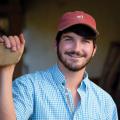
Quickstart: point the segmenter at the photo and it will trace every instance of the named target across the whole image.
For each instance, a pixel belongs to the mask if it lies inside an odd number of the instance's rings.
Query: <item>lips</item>
[[[74,51],[70,52],[65,52],[65,54],[73,58],[79,58],[84,56],[79,53],[80,52],[75,52]]]
[[[81,57],[75,54],[67,54],[71,57],[75,58],[79,58]]]

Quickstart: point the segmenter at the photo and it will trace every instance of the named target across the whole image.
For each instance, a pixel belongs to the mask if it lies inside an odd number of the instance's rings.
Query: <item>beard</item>
[[[80,64],[74,63],[77,61],[73,62],[75,61],[71,62],[69,62],[62,54],[59,49],[59,47],[57,47],[57,56],[59,60],[64,66],[64,67],[73,72],[77,72],[85,68],[90,61],[91,61],[93,52],[92,53],[90,57],[85,60],[84,61],[84,62]],[[86,55],[84,54],[82,54],[78,52],[74,51],[68,51],[70,52],[67,51],[63,54],[70,56],[74,56],[74,55],[80,58],[84,57],[85,59]]]

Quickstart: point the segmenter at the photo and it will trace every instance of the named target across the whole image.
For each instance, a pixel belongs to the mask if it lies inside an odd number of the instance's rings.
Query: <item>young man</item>
[[[3,67],[0,67],[0,119],[3,120],[37,120],[57,120],[55,119],[62,120],[118,120],[116,106],[113,100],[110,95],[89,80],[87,72],[85,70],[87,65],[90,61],[94,55],[96,51],[96,38],[99,33],[96,29],[96,23],[93,17],[85,12],[79,11],[72,12],[68,12],[63,15],[60,20],[58,26],[58,32],[56,38],[56,50],[58,58],[57,62],[58,63],[44,71],[40,71],[22,76],[18,78],[14,81],[12,87],[12,77],[15,65],[11,65]],[[18,51],[23,52],[25,42],[24,41],[23,34],[19,36],[9,36],[11,37],[3,36],[0,39],[0,41],[4,43],[6,47],[10,49],[14,52]]]

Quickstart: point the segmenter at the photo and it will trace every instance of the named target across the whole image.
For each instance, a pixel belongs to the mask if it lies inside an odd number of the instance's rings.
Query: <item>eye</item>
[[[91,40],[87,39],[84,38],[82,41],[84,43],[91,43]]]
[[[64,38],[63,41],[68,42],[72,42],[74,40],[71,38]]]
[[[63,40],[67,41],[72,41],[72,39],[70,38],[67,38]]]

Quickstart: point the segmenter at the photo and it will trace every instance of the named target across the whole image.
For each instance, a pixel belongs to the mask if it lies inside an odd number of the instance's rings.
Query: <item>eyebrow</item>
[[[64,35],[63,38],[71,38],[72,40],[73,37],[68,35]]]
[[[83,36],[81,37],[85,40],[90,40],[90,41],[96,38],[92,37],[93,36]],[[66,38],[73,39],[73,37],[69,35],[63,35],[63,37],[61,38],[65,39]]]

